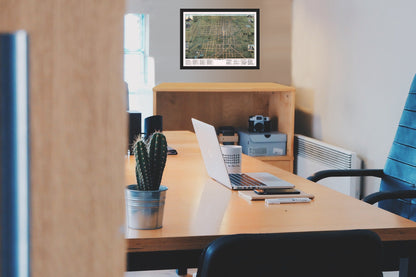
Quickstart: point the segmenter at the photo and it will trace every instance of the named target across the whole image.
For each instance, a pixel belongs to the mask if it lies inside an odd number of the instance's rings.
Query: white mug
[[[230,174],[241,173],[241,165],[242,147],[239,145],[221,145],[221,149],[224,161],[225,164],[227,168],[227,172]]]

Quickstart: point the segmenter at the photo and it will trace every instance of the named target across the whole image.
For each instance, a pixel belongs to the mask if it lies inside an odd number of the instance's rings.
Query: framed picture
[[[180,9],[180,69],[259,69],[259,9]]]

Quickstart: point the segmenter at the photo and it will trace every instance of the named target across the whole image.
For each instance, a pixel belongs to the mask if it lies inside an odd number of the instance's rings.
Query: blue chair
[[[374,232],[367,230],[350,230],[345,231],[308,232],[267,234],[240,234],[221,237],[215,240],[205,248],[201,255],[198,267],[197,277],[242,277],[265,276],[288,277],[334,277],[377,277],[382,276],[380,268],[382,249],[380,238]]]
[[[327,170],[318,172],[307,178],[315,182],[325,178],[329,177],[348,176],[372,176],[381,178],[380,191],[363,198],[365,202],[372,204],[379,202],[379,207],[409,219],[416,221],[416,145],[416,76],[415,74],[399,124],[394,141],[392,146],[386,163],[384,169],[342,170]]]

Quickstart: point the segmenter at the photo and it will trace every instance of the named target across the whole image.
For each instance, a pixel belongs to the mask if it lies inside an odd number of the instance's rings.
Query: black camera
[[[271,130],[270,118],[260,115],[256,115],[254,116],[250,116],[248,121],[249,125],[248,131],[251,132],[263,133],[264,132],[270,132]]]
[[[217,133],[219,142],[223,144],[224,145],[237,145],[239,140],[238,137],[238,132],[231,126],[222,126],[218,128]]]

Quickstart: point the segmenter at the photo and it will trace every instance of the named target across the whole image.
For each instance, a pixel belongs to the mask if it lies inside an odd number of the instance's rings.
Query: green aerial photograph
[[[255,48],[255,28],[254,17],[250,15],[214,16],[188,15],[185,18],[186,29],[185,38],[185,55],[186,59],[231,59],[254,58]]]

